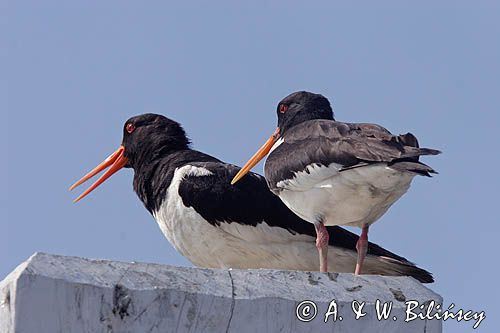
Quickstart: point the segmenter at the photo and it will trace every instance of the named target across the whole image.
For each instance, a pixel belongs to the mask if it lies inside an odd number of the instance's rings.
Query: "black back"
[[[418,161],[419,156],[440,154],[438,150],[423,148],[419,148],[417,138],[410,133],[396,136],[381,126],[373,124],[362,124],[344,123],[331,120],[309,120],[290,128],[283,137],[284,142],[273,151],[266,160],[265,173],[271,189],[279,190],[276,186],[278,181],[293,178],[295,172],[304,171],[308,165],[315,164],[328,167],[331,163],[339,164],[343,170],[364,165],[384,162],[395,169],[399,168],[403,171],[409,171],[428,176],[435,171],[428,166]]]

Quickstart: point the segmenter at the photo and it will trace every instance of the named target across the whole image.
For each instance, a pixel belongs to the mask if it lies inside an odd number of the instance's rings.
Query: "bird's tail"
[[[428,148],[419,148],[419,155],[437,155],[443,153],[440,150]]]
[[[433,168],[421,162],[403,159],[401,160],[397,160],[388,164],[390,168],[403,172],[410,172],[418,174],[423,176],[432,177],[432,174],[439,174]]]
[[[420,148],[417,138],[412,133],[407,133],[399,136],[395,136],[391,139],[404,146],[404,151],[400,157],[387,164],[392,168],[404,172],[410,172],[429,177],[433,174],[438,174],[435,170],[426,164],[419,162],[419,157],[426,155],[436,155],[441,154],[440,150],[429,148]]]
[[[375,274],[391,276],[410,276],[423,283],[431,283],[435,281],[432,274],[424,269],[418,267],[414,264],[408,261],[403,261],[389,257],[381,256],[367,255],[364,263],[363,264],[363,274]]]
[[[414,263],[410,262],[404,258],[394,255],[394,257],[370,253],[365,258],[362,269],[362,274],[389,276],[410,276],[423,283],[430,283],[434,282],[432,274],[424,269],[417,267]],[[331,262],[329,258],[329,267],[332,271],[344,273],[353,273],[356,265],[357,254],[355,250],[348,250],[335,247],[330,247],[329,251],[333,251]]]
[[[392,252],[370,241],[368,245],[367,255],[363,264],[362,274],[368,274],[392,276],[411,276],[419,281],[423,283],[430,283],[434,282],[432,274],[424,269],[418,267],[407,259]],[[356,243],[359,237],[349,231],[337,226],[327,227],[330,237],[330,248],[334,253],[331,264],[335,271],[340,272],[354,272],[357,257],[356,248]]]

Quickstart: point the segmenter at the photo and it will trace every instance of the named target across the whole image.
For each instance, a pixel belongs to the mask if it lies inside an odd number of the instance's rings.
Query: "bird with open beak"
[[[265,268],[299,270],[316,270],[317,251],[314,242],[315,228],[294,214],[274,195],[269,191],[264,177],[251,173],[235,186],[230,185],[230,180],[236,175],[240,168],[190,148],[189,140],[180,124],[163,116],[155,114],[144,114],[128,119],[123,128],[123,140],[120,148],[94,169],[73,185],[72,189],[109,167],[101,177],[74,201],[80,200],[122,167],[134,169],[133,187],[143,204],[153,216],[163,233],[176,250],[197,266],[213,268]],[[403,258],[375,244],[369,243],[366,270],[372,274],[391,275],[410,275],[423,282],[433,282],[432,275]],[[349,272],[355,267],[355,246],[357,238],[354,234],[339,227],[327,227],[326,231],[331,237],[328,247],[333,259],[330,264],[330,269],[339,272]]]
[[[347,123],[336,121],[330,103],[323,95],[302,91],[290,94],[277,104],[278,127],[262,147],[249,160],[230,183],[234,184],[238,181],[269,153],[265,166],[265,176],[270,189],[297,215],[315,226],[316,234],[316,243],[320,260],[320,271],[328,271],[328,261],[327,257],[329,238],[325,226],[343,225],[360,227],[362,231],[356,245],[357,259],[355,274],[361,274],[367,251],[369,226],[376,221],[409,189],[412,179],[418,175],[430,177],[436,171],[419,161],[419,156],[440,154],[438,150],[419,147],[416,137],[410,133],[402,135],[394,135],[380,125],[361,123]]]

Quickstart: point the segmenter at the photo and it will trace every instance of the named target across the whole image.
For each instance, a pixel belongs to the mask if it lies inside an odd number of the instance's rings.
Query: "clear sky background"
[[[172,248],[132,190],[132,170],[122,170],[77,205],[71,202],[81,191],[68,192],[68,187],[118,147],[124,121],[131,116],[147,112],[161,113],[183,124],[197,149],[241,166],[272,132],[276,125],[275,106],[280,99],[297,89],[322,93],[331,100],[338,121],[376,122],[396,133],[413,132],[420,140],[421,145],[441,149],[444,154],[423,159],[441,173],[432,179],[418,177],[409,192],[370,230],[370,239],[434,272],[436,283],[429,286],[458,308],[487,311],[479,332],[493,332],[498,325],[498,301],[499,188],[500,24],[500,8],[491,1],[462,1],[420,2],[417,7],[406,1],[359,2],[357,6],[336,4],[331,1],[302,3],[290,1],[237,4],[210,1],[186,4],[147,1],[4,1],[0,1],[1,29],[1,71],[0,256],[0,280],[35,251],[78,256],[182,265],[191,265]],[[472,323],[445,323],[446,332],[471,332]],[[254,170],[262,173],[262,163]]]

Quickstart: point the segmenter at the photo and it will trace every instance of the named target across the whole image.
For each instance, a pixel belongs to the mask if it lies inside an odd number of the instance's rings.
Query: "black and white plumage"
[[[157,222],[164,235],[177,250],[194,264],[201,267],[222,268],[267,268],[301,270],[314,270],[317,266],[314,226],[302,220],[290,211],[268,188],[264,177],[253,173],[234,186],[229,183],[241,168],[223,162],[206,154],[191,149],[183,128],[177,123],[160,115],[146,114],[129,119],[124,127],[123,156],[126,161],[125,167],[134,168],[134,190]],[[410,275],[423,282],[433,282],[431,274],[409,262],[405,259],[374,244],[369,243],[366,271],[371,274],[394,275]],[[332,271],[343,272],[353,271],[356,261],[355,247],[357,236],[339,227],[328,227],[328,233],[332,235],[329,249],[333,254],[330,267]]]
[[[408,189],[415,175],[430,176],[436,171],[419,161],[419,156],[440,154],[438,150],[419,147],[416,137],[410,133],[402,135],[394,135],[381,126],[374,124],[362,124],[346,123],[335,121],[329,101],[321,95],[307,92],[297,92],[288,96],[277,105],[278,125],[275,133],[244,167],[232,183],[237,181],[263,157],[270,152],[265,164],[265,176],[271,190],[295,213],[303,219],[316,225],[318,234],[318,248],[326,258],[325,241],[321,241],[320,234],[325,232],[323,226],[342,225],[357,226],[363,228],[362,237],[356,247],[361,248],[356,273],[360,272],[367,240],[368,227],[382,216]]]
[[[270,189],[282,199],[296,214],[309,221],[322,221],[327,225],[348,225],[361,227],[366,224],[370,225],[386,212],[389,207],[407,191],[414,176],[419,175],[429,176],[436,171],[417,160],[420,155],[437,154],[437,150],[418,148],[417,139],[410,133],[397,136],[393,135],[381,126],[370,124],[354,124],[325,120],[311,120],[297,125],[283,135],[268,158],[265,165],[265,173]]]

